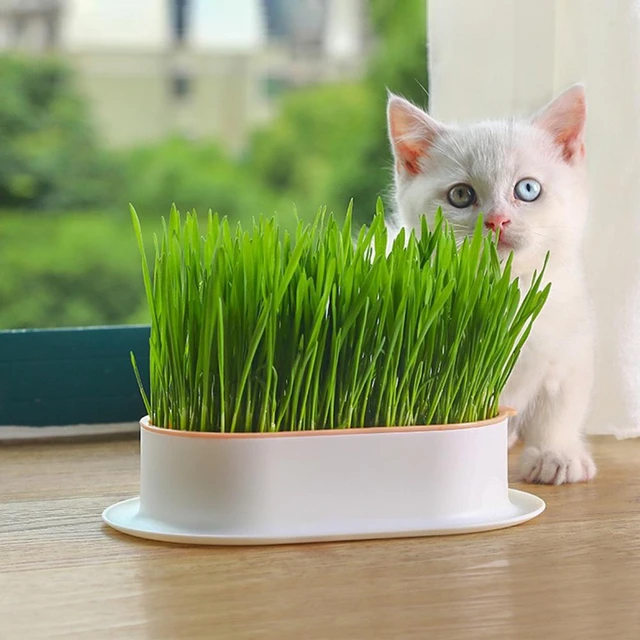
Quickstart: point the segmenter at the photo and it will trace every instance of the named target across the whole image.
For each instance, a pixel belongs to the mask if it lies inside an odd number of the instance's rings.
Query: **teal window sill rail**
[[[149,367],[148,352],[149,326],[115,326],[43,330],[0,331],[0,429],[4,426],[59,426],[63,425],[135,422],[146,413],[137,387],[130,360],[130,351],[135,353],[145,387],[148,391]]]

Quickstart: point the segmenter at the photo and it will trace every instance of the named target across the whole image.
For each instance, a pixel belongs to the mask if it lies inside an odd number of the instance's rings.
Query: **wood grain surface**
[[[545,639],[640,639],[640,439],[621,441],[602,437],[593,443],[600,474],[594,483],[578,486],[536,487],[532,490],[547,501],[547,511],[529,524],[497,532],[451,537],[258,548],[183,547],[134,539],[106,528],[99,517],[104,507],[138,493],[138,441],[33,444],[0,447],[0,639],[33,640],[52,638],[99,640],[103,638],[159,640],[272,638],[277,640],[462,639],[512,640]]]

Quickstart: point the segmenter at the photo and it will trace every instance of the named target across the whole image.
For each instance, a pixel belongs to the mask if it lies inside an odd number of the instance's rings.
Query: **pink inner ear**
[[[575,110],[565,114],[560,114],[565,117],[549,123],[548,129],[554,137],[556,143],[561,149],[563,158],[567,163],[571,163],[576,160],[583,158],[585,154],[584,135],[584,118],[586,114],[585,106],[582,102],[582,114],[577,104]]]
[[[403,99],[396,97],[390,99],[388,110],[388,122],[390,136],[396,157],[396,168],[399,172],[402,168],[409,174],[414,176],[420,173],[420,160],[426,156],[436,134],[435,122],[427,114]]]
[[[534,123],[548,131],[561,149],[564,160],[569,164],[585,157],[585,152],[584,138],[586,121],[586,102],[584,90],[581,86],[575,86],[566,91],[553,101],[534,119]]]
[[[585,155],[586,152],[582,134],[582,128],[581,128],[570,131],[564,131],[559,133],[556,137],[557,144],[561,147],[564,160],[569,163],[570,163],[577,159],[582,159]]]
[[[424,149],[420,146],[416,145],[401,143],[396,143],[396,152],[397,156],[396,167],[398,171],[402,168],[408,172],[409,174],[414,176],[420,174],[420,159],[426,155],[426,149]]]

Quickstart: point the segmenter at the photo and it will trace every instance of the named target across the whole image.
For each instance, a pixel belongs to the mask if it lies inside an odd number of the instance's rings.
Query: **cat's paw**
[[[519,462],[521,476],[523,480],[530,483],[551,484],[558,485],[568,483],[586,482],[594,478],[597,472],[596,466],[588,450],[581,443],[571,448],[548,450],[542,451],[534,447],[527,447],[523,452]]]
[[[510,450],[517,444],[519,440],[519,436],[518,432],[514,430],[512,432],[510,429],[508,437],[508,449]]]

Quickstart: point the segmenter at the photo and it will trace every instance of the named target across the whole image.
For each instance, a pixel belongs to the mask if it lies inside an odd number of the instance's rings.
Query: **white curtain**
[[[591,214],[585,254],[598,325],[596,386],[588,431],[625,437],[640,436],[640,0],[429,0],[430,107],[434,117],[461,122],[489,117],[528,114],[574,82],[582,81],[586,85],[589,115],[587,144],[591,190]]]

